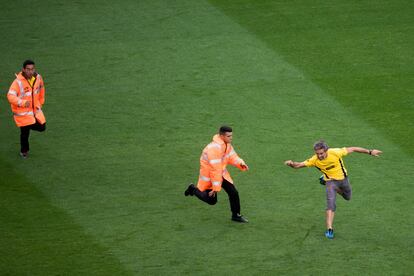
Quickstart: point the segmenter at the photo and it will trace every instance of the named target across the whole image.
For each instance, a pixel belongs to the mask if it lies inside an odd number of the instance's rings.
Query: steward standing
[[[45,131],[46,127],[46,120],[42,110],[45,99],[45,89],[43,79],[35,70],[35,63],[31,60],[26,60],[23,64],[22,71],[16,75],[16,78],[13,82],[7,94],[7,98],[10,103],[16,125],[20,128],[20,146],[21,144],[20,155],[23,158],[27,158],[29,151],[29,140],[30,130],[33,130],[41,132]]]

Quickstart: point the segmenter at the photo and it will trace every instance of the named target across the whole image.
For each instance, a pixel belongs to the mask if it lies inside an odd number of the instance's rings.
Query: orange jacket
[[[46,120],[41,108],[44,103],[45,99],[45,90],[43,81],[42,77],[38,74],[35,75],[35,81],[32,88],[26,78],[20,73],[16,77],[11,86],[7,94],[8,101],[10,102],[16,125],[19,127],[25,126],[33,124],[37,121],[43,125],[46,121]],[[26,102],[30,103],[30,107],[24,107]]]
[[[200,158],[200,173],[197,186],[200,191],[204,191],[208,189],[211,189],[215,191],[220,191],[223,178],[232,183],[234,182],[226,168],[227,164],[233,165],[243,171],[247,169],[241,165],[245,163],[236,153],[231,144],[227,144],[222,140],[218,134],[213,137],[213,141],[204,148]]]

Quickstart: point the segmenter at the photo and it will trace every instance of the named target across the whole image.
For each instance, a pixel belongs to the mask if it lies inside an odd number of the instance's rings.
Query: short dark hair
[[[232,132],[232,128],[229,126],[221,126],[219,130],[219,134],[223,135],[224,134],[227,132]]]
[[[32,60],[25,60],[23,63],[23,68],[26,68],[27,65],[35,65],[35,62]]]
[[[328,150],[329,146],[327,145],[325,141],[321,140],[320,140],[316,142],[315,143],[313,147],[315,151],[317,150],[324,149],[325,151]]]

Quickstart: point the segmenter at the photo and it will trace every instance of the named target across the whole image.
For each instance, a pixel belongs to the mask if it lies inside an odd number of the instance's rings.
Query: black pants
[[[222,187],[228,195],[230,203],[230,208],[233,215],[241,214],[240,213],[240,201],[238,192],[235,186],[223,178]],[[215,205],[217,202],[217,192],[215,196],[211,197],[207,194],[212,190],[206,190],[202,192],[197,188],[196,188],[194,192],[194,196],[195,195],[201,200],[211,205]]]
[[[21,152],[24,153],[28,152],[29,150],[29,142],[30,130],[33,130],[41,132],[45,131],[46,127],[46,123],[44,124],[40,124],[37,120],[35,124],[20,127],[21,132],[20,136]]]

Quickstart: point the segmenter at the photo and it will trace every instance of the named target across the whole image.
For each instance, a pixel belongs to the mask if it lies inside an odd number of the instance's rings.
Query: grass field
[[[413,199],[414,129],[414,5],[412,1],[319,1],[218,1],[95,1],[36,1],[30,4],[20,0],[3,3],[0,12],[0,214],[0,275],[264,275],[414,275],[414,203]],[[219,196],[219,203],[212,207],[192,198],[184,198],[183,192],[188,184],[197,180],[200,152],[222,123],[234,127],[233,145],[251,169],[246,173],[230,169],[241,196],[242,212],[251,222],[241,225],[230,221],[229,205],[224,191]],[[339,198],[335,224],[336,239],[328,241],[324,236],[325,191],[318,183],[319,172],[313,169],[293,170],[283,165],[285,159],[301,161],[311,156],[313,141],[324,138],[332,147],[355,146],[381,149],[384,153],[381,159],[355,153],[345,159],[353,189],[353,198],[349,203]],[[46,104],[47,132],[31,134],[31,156],[26,161],[19,158],[19,130],[15,127],[6,97],[9,86],[26,58],[33,58],[46,83]]]

